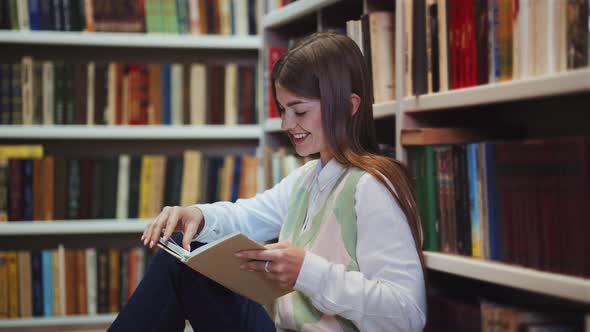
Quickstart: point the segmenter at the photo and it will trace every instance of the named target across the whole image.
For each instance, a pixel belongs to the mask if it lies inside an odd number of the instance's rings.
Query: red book
[[[268,89],[269,101],[268,99],[269,105],[269,109],[268,118],[278,118],[279,116],[274,99],[272,91],[272,83],[270,79],[270,75],[275,65],[284,53],[286,48],[280,47],[270,47],[268,51],[269,61],[268,60],[269,66],[268,70],[269,76]]]

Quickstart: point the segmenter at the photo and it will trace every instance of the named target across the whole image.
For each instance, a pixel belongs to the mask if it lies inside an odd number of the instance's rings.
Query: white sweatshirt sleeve
[[[361,331],[422,331],[426,320],[426,306],[424,280],[420,262],[409,226],[401,209],[384,185],[370,174],[364,174],[358,183],[355,198],[355,208],[357,216],[357,256],[360,272],[353,271],[347,272],[344,265],[332,263],[317,255],[307,252],[295,288],[308,296],[315,307],[326,314],[339,315],[354,322]]]
[[[309,163],[292,172],[272,188],[256,195],[257,196],[247,199],[238,199],[235,203],[229,202],[218,202],[210,204],[197,204],[192,206],[200,208],[203,213],[205,224],[201,232],[193,240],[206,243],[234,232],[239,231],[259,242],[270,240],[277,237],[279,233],[287,213],[288,202],[295,183],[302,173],[304,168],[309,166]]]

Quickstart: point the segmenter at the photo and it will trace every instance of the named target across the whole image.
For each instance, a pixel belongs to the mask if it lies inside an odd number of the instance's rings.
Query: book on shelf
[[[20,61],[0,64],[0,125],[156,125],[160,124],[189,125],[222,124],[226,125],[253,124],[257,123],[256,110],[256,86],[255,81],[256,65],[232,63],[220,64],[175,63],[147,64],[112,62],[96,62],[44,61],[25,55]]]
[[[240,269],[240,265],[245,261],[235,256],[235,252],[246,250],[262,250],[264,246],[241,233],[233,233],[214,241],[206,244],[190,252],[178,245],[172,240],[164,241],[160,239],[158,246],[196,271],[237,293],[249,298],[260,304],[270,304],[275,299],[291,292],[293,289],[283,289],[275,282],[264,276],[264,272],[252,272]]]
[[[206,34],[241,35],[253,35],[257,33],[257,0],[242,1],[232,0],[210,1],[186,0],[147,0],[143,1],[127,0],[107,0],[93,1],[75,0],[71,1],[61,0],[46,1],[42,0],[31,0],[27,1],[4,1],[0,8],[0,29],[8,29],[26,31],[37,31],[42,30],[63,31],[110,32],[135,32],[185,34],[201,35]]]
[[[588,181],[590,170],[588,163],[589,137],[565,137],[541,139],[489,141],[449,145],[441,144],[408,147],[408,166],[414,177],[417,201],[425,233],[424,249],[464,255],[519,265],[543,271],[587,278],[590,274],[587,254],[588,245],[584,238],[588,228],[584,218],[585,204],[590,198],[590,190],[581,184]]]

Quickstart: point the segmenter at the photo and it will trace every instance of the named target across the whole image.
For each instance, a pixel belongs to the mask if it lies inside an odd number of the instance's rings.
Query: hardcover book
[[[240,233],[233,233],[217,240],[204,245],[190,252],[170,240],[164,242],[160,239],[158,246],[198,272],[231,290],[261,304],[270,304],[274,299],[289,293],[292,289],[282,289],[273,281],[265,277],[263,272],[252,272],[240,269],[240,265],[245,261],[233,255],[238,251],[247,250],[264,249],[263,245]]]

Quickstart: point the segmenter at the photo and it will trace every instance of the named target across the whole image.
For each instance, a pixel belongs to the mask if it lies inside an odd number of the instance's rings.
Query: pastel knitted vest
[[[357,227],[354,196],[357,184],[364,171],[353,167],[348,169],[337,179],[332,191],[328,196],[324,204],[312,218],[309,226],[303,231],[303,226],[309,204],[310,192],[313,182],[316,178],[316,163],[309,163],[295,186],[289,202],[287,215],[278,240],[287,240],[307,251],[323,257],[332,263],[345,265],[348,271],[359,271],[356,257]],[[359,331],[351,322],[338,316],[332,316],[326,315],[315,309],[308,298],[300,292],[295,291],[278,299],[275,303],[275,324],[284,329],[300,331]]]

